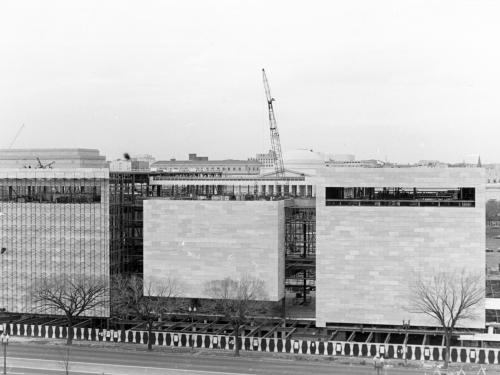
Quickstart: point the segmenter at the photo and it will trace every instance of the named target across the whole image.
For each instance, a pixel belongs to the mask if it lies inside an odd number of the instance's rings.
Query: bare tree
[[[440,272],[436,274],[429,280],[425,280],[419,276],[412,286],[411,291],[411,296],[410,311],[428,315],[440,324],[445,333],[445,341],[446,343],[444,367],[447,368],[450,360],[450,351],[452,335],[460,321],[476,318],[476,309],[485,296],[484,279],[481,275],[466,272],[465,270],[453,272]]]
[[[93,279],[76,276],[64,275],[56,278],[39,280],[33,289],[33,299],[40,311],[47,313],[56,313],[61,312],[65,315],[67,322],[67,345],[71,345],[73,337],[73,326],[77,318],[91,312],[98,307],[109,302],[108,300],[109,290],[108,285],[104,278]]]
[[[113,279],[112,301],[117,314],[121,316],[132,316],[146,322],[148,333],[148,350],[152,350],[152,333],[154,322],[162,315],[174,309],[176,305],[176,297],[178,297],[181,289],[175,279],[164,279],[150,280],[146,282],[136,275],[126,277],[117,277]]]
[[[239,356],[240,344],[239,339],[241,326],[245,324],[250,315],[255,314],[258,308],[262,306],[262,300],[266,298],[266,294],[263,281],[249,276],[245,276],[238,280],[234,280],[230,278],[226,278],[222,280],[214,280],[207,283],[205,289],[206,294],[215,299],[217,308],[232,324],[235,344],[235,356]]]

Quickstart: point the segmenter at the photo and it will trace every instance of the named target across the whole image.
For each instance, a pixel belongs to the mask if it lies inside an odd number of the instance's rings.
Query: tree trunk
[[[447,369],[450,361],[451,353],[451,346],[452,328],[446,328],[445,331],[445,346],[446,344],[445,355],[444,368]]]
[[[64,369],[64,373],[67,375],[71,374],[70,373],[70,347],[66,347],[66,351],[63,363]]]
[[[67,333],[67,345],[72,345],[73,333],[73,328],[72,319],[69,317],[67,317],[68,322]]]
[[[148,350],[151,351],[152,349],[152,327],[153,323],[154,322],[150,321],[148,323]]]
[[[234,334],[235,344],[235,351],[234,355],[237,356],[241,355],[239,353],[240,348],[239,347],[239,331],[240,327],[239,323],[236,323],[234,328],[235,328]]]

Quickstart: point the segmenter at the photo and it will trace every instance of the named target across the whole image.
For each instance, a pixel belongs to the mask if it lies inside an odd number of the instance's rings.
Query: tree
[[[108,295],[109,290],[108,285],[104,278],[93,279],[78,276],[62,275],[61,277],[48,279],[39,280],[33,290],[33,298],[38,307],[42,312],[49,313],[54,313],[61,312],[65,315],[67,322],[67,345],[71,345],[73,337],[73,326],[77,318],[93,311],[96,307],[108,303]]]
[[[148,333],[148,350],[152,350],[152,332],[154,323],[161,315],[174,309],[176,305],[176,297],[179,297],[180,288],[175,279],[152,279],[146,282],[141,278],[135,275],[124,277],[118,276],[113,279],[112,301],[117,315],[126,317],[131,315],[138,319],[145,321]]]
[[[425,280],[419,276],[411,288],[412,295],[411,296],[410,311],[428,315],[440,324],[445,333],[445,342],[446,342],[444,367],[447,368],[450,360],[450,353],[451,341],[454,330],[461,321],[475,318],[479,303],[483,300],[485,295],[484,278],[478,274],[468,273],[464,270],[453,272],[440,272],[434,275],[431,280]]]
[[[239,356],[240,344],[239,339],[241,326],[245,324],[250,315],[255,314],[258,309],[262,304],[262,301],[266,296],[264,285],[264,281],[247,276],[245,276],[238,280],[234,280],[228,277],[222,280],[214,280],[207,283],[205,289],[205,293],[216,300],[216,307],[219,313],[223,314],[232,323],[235,345],[235,356]]]

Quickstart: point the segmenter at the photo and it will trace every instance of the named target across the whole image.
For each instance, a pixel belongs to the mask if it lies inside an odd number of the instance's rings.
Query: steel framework
[[[285,212],[285,286],[288,290],[297,292],[297,298],[302,300],[303,305],[308,302],[307,295],[315,289],[316,271],[316,209],[313,207],[286,207]]]
[[[143,201],[148,197],[153,195],[153,189],[151,189],[149,182],[149,173],[141,172],[112,172],[110,175],[110,259],[111,275],[122,274],[137,274],[142,275],[143,269]]]

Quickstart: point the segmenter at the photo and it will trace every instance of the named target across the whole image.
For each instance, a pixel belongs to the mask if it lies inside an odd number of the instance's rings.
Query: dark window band
[[[410,207],[475,207],[475,188],[418,188],[384,187],[326,187],[325,196],[326,206],[387,206]]]

